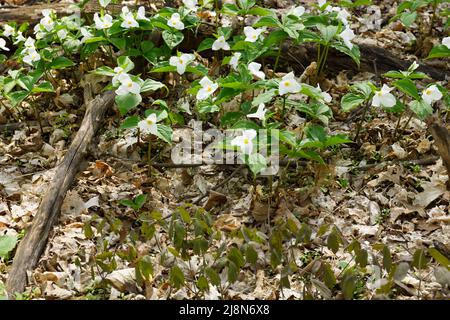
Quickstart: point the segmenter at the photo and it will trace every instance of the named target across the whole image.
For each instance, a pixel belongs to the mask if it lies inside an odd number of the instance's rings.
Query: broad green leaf
[[[138,209],[142,208],[143,204],[144,205],[147,198],[147,194],[141,194],[135,197],[137,198],[134,199],[134,203],[135,203]]]
[[[49,64],[49,68],[54,69],[62,69],[73,66],[75,65],[73,61],[65,57],[61,56],[56,58]]]
[[[432,256],[434,260],[444,267],[449,268],[450,268],[450,260],[442,254],[435,248],[429,248],[428,251],[428,253]]]
[[[403,12],[400,16],[400,20],[408,29],[413,24],[417,17],[417,12],[413,11],[411,12]]]
[[[175,32],[166,30],[164,30],[162,34],[163,39],[164,41],[170,49],[173,49],[174,48],[183,41],[184,37],[183,33],[179,32]]]
[[[450,48],[444,45],[439,45],[434,47],[433,47],[428,56],[427,59],[442,58],[446,57],[450,57]],[[450,22],[450,19],[449,20]]]
[[[212,44],[214,43],[215,39],[211,38],[205,38],[200,44],[197,50],[197,52],[201,52],[212,48]]]
[[[0,235],[0,257],[3,258],[7,258],[9,254],[15,247],[18,241],[17,236],[6,235],[2,235],[1,237]]]
[[[339,248],[341,241],[336,231],[334,229],[329,235],[327,238],[327,247],[335,253],[339,250]]]
[[[139,118],[138,116],[129,116],[131,117],[127,117],[122,123],[120,127],[122,129],[128,129],[135,128],[138,126]]]
[[[141,86],[141,92],[156,91],[159,89],[164,88],[168,91],[167,87],[162,83],[161,82],[150,79],[146,79]]]
[[[358,68],[360,65],[360,51],[358,46],[354,44],[350,50],[344,43],[338,42],[333,42],[332,44],[331,42],[331,46],[337,50],[347,55],[352,58],[354,62],[358,65]]]
[[[38,86],[35,86],[32,90],[33,93],[50,92],[54,92],[54,89],[51,83],[47,81],[43,81],[45,82],[41,82]]]
[[[247,159],[247,163],[249,167],[255,176],[256,175],[260,173],[260,172],[266,168],[267,168],[267,160],[265,157],[258,153],[253,153],[249,155]]]
[[[205,272],[211,283],[212,284],[215,286],[219,286],[221,282],[220,277],[216,271],[212,268],[211,267],[207,267],[205,270]]]
[[[173,132],[171,127],[165,125],[159,124],[157,124],[157,136],[164,141],[170,144],[172,143],[172,138]]]
[[[418,249],[414,252],[413,257],[412,266],[420,270],[420,269],[425,269],[428,263],[428,259],[426,256],[425,250],[423,249]]]
[[[394,279],[398,281],[399,281],[403,280],[406,276],[409,270],[409,264],[405,262],[401,262],[397,265],[396,266],[394,275]]]
[[[112,68],[106,66],[102,66],[92,71],[92,73],[99,75],[109,76],[112,77],[116,75],[116,74]]]
[[[137,106],[141,103],[142,99],[141,95],[139,94],[135,94],[129,93],[125,95],[118,95],[115,97],[115,101],[119,109],[120,115],[124,115]]]
[[[417,89],[414,83],[409,79],[401,79],[394,82],[394,86],[411,97],[417,100],[421,99]]]
[[[344,112],[348,112],[353,110],[360,106],[360,105],[364,103],[365,99],[362,95],[350,92],[344,95],[341,100],[341,107]]]
[[[433,113],[433,109],[429,104],[422,100],[420,101],[413,100],[409,105],[410,108],[416,115],[420,120],[424,120],[425,119]]]
[[[117,65],[123,69],[125,73],[127,73],[133,69],[134,69],[134,65],[135,66],[132,60],[127,56],[120,56],[117,60]]]
[[[169,277],[171,285],[176,288],[179,289],[184,286],[185,280],[184,274],[182,270],[177,266],[176,265],[172,267],[169,273]]]

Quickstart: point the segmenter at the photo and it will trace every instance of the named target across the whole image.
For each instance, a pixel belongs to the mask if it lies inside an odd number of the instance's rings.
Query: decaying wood
[[[383,48],[366,44],[359,44],[361,58],[360,69],[350,57],[343,54],[334,49],[330,50],[325,70],[333,72],[339,72],[343,70],[364,71],[375,73],[379,75],[392,70],[405,70],[411,65],[412,61],[401,59],[393,53]],[[283,48],[283,52],[281,59],[293,65],[301,66],[300,73],[312,62],[317,60],[317,50],[315,45],[310,43],[294,46],[286,43]],[[435,80],[445,80],[446,77],[450,79],[450,71],[436,68],[419,63],[418,71],[423,72]]]
[[[114,102],[114,92],[108,91],[99,96],[87,104],[86,112],[81,125],[63,160],[59,166],[51,183],[39,206],[38,211],[33,220],[31,227],[26,233],[25,237],[20,243],[14,258],[11,270],[6,283],[8,294],[10,298],[14,298],[14,293],[23,291],[26,285],[27,279],[27,271],[31,270],[37,263],[41,255],[45,248],[49,234],[57,220],[59,216],[60,209],[65,196],[75,177],[78,172],[80,164],[85,156],[85,151],[101,125],[106,110],[112,106]]]
[[[445,166],[447,170],[447,174],[449,175],[449,179],[447,182],[447,189],[450,190],[450,133],[448,129],[444,126],[435,122],[430,124],[429,129],[435,141],[435,145],[437,146],[438,152],[442,159]]]
[[[0,9],[0,23],[5,22],[14,21],[18,23],[28,22],[31,24],[38,22],[42,17],[42,10],[50,8],[54,10],[58,16],[62,16],[69,15],[75,13],[80,10],[75,7],[70,6],[66,3],[52,3],[50,7],[48,4],[41,4],[31,5],[12,7],[8,7],[5,9]]]

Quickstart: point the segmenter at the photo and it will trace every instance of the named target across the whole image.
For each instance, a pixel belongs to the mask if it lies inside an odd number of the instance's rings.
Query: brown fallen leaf
[[[206,211],[207,210],[211,210],[214,206],[215,207],[225,204],[227,202],[227,198],[224,194],[211,190],[209,193],[209,197],[204,207]]]

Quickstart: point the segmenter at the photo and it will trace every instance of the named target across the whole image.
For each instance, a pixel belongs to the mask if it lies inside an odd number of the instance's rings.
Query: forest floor
[[[97,140],[88,153],[87,161],[64,200],[60,218],[53,230],[39,264],[29,276],[29,285],[22,298],[69,299],[171,299],[197,298],[195,291],[184,287],[175,290],[168,282],[168,262],[160,263],[162,254],[170,261],[171,238],[162,228],[157,228],[151,242],[133,239],[134,228],[141,228],[136,222],[136,212],[120,203],[124,199],[131,199],[140,194],[147,194],[147,200],[140,212],[158,212],[164,217],[168,217],[186,202],[197,202],[193,208],[206,208],[212,217],[214,227],[223,232],[213,245],[217,248],[242,243],[243,239],[235,235],[245,227],[268,239],[276,222],[288,219],[307,224],[313,231],[313,241],[307,245],[291,246],[289,254],[301,271],[314,259],[327,262],[338,279],[346,268],[354,264],[354,256],[344,248],[355,239],[370,252],[369,259],[373,262],[362,271],[355,297],[361,299],[375,298],[380,285],[372,277],[375,260],[382,264],[383,254],[373,248],[380,243],[387,245],[392,256],[392,263],[412,262],[417,249],[433,247],[438,242],[450,247],[450,192],[445,188],[448,177],[425,122],[404,115],[398,124],[398,116],[371,107],[363,124],[358,143],[348,144],[328,153],[326,166],[308,162],[281,169],[283,178],[275,177],[273,187],[276,191],[270,224],[264,218],[269,207],[254,200],[268,189],[269,179],[262,177],[253,182],[250,171],[242,166],[210,165],[188,168],[152,168],[153,174],[149,178],[146,156],[132,136],[119,131],[116,113],[112,109]],[[0,234],[18,235],[20,239],[32,221],[40,202],[84,115],[82,104],[83,83],[58,93],[40,106],[39,118],[30,110],[22,110],[22,121],[19,125],[4,108],[0,110]],[[304,276],[300,272],[290,275],[290,288],[280,288],[280,269],[270,269],[269,245],[261,244],[257,249],[259,265],[242,269],[236,282],[221,289],[213,287],[202,297],[208,299],[302,299],[306,297]],[[407,30],[398,22],[388,22],[397,8],[388,1],[374,1],[372,5],[356,11],[351,20],[356,36],[355,43],[369,43],[388,49],[402,59],[424,61],[413,52],[411,44],[415,29]],[[333,97],[332,108],[334,116],[329,125],[330,134],[345,134],[353,139],[362,112],[343,113],[338,102],[349,85],[367,79],[379,84],[379,75],[367,72],[357,73],[343,70],[336,74],[328,74],[326,91]],[[434,278],[437,263],[433,262],[422,269],[411,269],[393,288],[387,296],[394,299],[419,299],[450,298],[450,292]],[[128,253],[130,243],[140,252],[150,252],[154,270],[151,283],[147,283],[144,290],[134,283],[134,265],[119,254],[114,255],[114,270],[107,272],[98,267],[106,253]],[[334,226],[346,243],[336,253],[329,249],[323,236],[314,236],[322,225]],[[180,267],[186,275],[194,274],[203,262],[197,254],[180,262]],[[154,163],[170,162],[170,146],[160,146],[154,154]],[[100,92],[105,84],[98,76],[84,74],[83,81],[93,84],[95,92]],[[343,298],[339,290],[328,291],[313,282],[322,298]],[[297,130],[306,120],[292,114],[287,117],[288,129]],[[0,260],[0,284],[7,279],[11,260]],[[191,135],[192,131],[187,126],[175,131],[174,136]],[[448,61],[442,60],[436,66],[442,70],[450,70]],[[291,1],[276,1],[275,7],[291,7]],[[426,40],[431,44],[439,42],[440,34]],[[181,97],[172,92],[169,101],[175,102]],[[86,223],[97,226],[101,223],[101,227],[87,230]],[[226,284],[226,270],[220,276]],[[442,86],[448,86],[448,81],[441,81]]]

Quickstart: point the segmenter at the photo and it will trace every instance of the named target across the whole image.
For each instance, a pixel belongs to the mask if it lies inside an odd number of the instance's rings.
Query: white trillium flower
[[[261,67],[261,64],[255,62],[251,62],[248,66],[248,70],[249,70],[251,74],[261,79],[265,79],[265,75],[263,71],[260,71]]]
[[[86,42],[89,39],[93,37],[93,34],[89,32],[87,28],[83,27],[80,30],[81,33],[83,37],[81,40],[82,43]]]
[[[295,15],[297,17],[301,17],[305,12],[305,8],[302,6],[298,6],[294,8],[290,11],[290,14]]]
[[[375,92],[375,94],[372,100],[372,106],[379,107],[381,106],[389,108],[394,106],[396,103],[396,99],[394,95],[389,92],[393,90],[393,88],[391,88],[385,84],[384,84],[381,90]]]
[[[215,40],[212,45],[212,49],[213,51],[217,51],[221,49],[224,50],[230,50],[230,46],[229,45],[226,41],[224,37],[225,36],[221,36]]]
[[[246,26],[245,28],[244,26],[244,33],[246,37],[244,41],[251,42],[256,42],[262,33],[266,30],[265,28],[261,28],[255,29],[254,28],[250,26]]]
[[[238,146],[243,154],[251,154],[253,150],[253,144],[252,140],[256,137],[257,133],[255,129],[250,129],[248,130],[244,130],[242,136],[235,137],[231,142],[232,147],[233,146]]]
[[[48,17],[49,16],[53,13],[54,13],[54,10],[52,9],[43,9],[41,12],[44,17]]]
[[[442,98],[443,95],[436,85],[431,85],[422,92],[422,99],[427,103],[431,105],[433,102],[438,101]]]
[[[10,49],[6,47],[6,41],[2,38],[0,38],[0,49],[5,51],[9,51]]]
[[[198,1],[196,0],[182,0],[183,3],[186,9],[188,9],[188,11],[192,11],[196,12],[198,8],[197,7]]]
[[[321,84],[317,84],[317,89],[323,92],[320,94],[322,95],[322,99],[327,103],[329,103],[333,100],[332,99],[331,95],[326,92],[324,92],[321,90],[320,85]]]
[[[133,15],[133,13],[129,12],[122,16],[122,17],[124,21],[121,23],[121,27],[126,29],[139,27],[139,25],[137,21],[135,19]]]
[[[196,99],[199,100],[204,100],[206,99],[216,91],[218,87],[218,84],[213,82],[207,77],[205,75],[200,81],[200,85],[203,87],[197,92]]]
[[[317,3],[318,1],[318,6],[321,7],[323,7],[327,1],[325,0],[318,0]]]
[[[108,14],[106,14],[102,17],[99,16],[98,13],[95,13],[94,16],[94,20],[96,29],[100,29],[98,30],[110,28],[112,25],[112,16],[111,16]]]
[[[53,30],[55,24],[53,20],[50,16],[46,16],[40,20],[40,25],[42,25],[48,33],[49,32]]]
[[[35,40],[33,38],[29,37],[25,40],[24,47],[25,45],[25,49],[24,51],[36,50],[35,49]]]
[[[347,26],[346,27],[339,35],[343,40],[345,44],[350,50],[353,48],[353,43],[350,41],[353,40],[355,37],[355,35],[353,31]]]
[[[36,51],[37,50],[32,49],[27,52],[27,53],[28,54],[23,57],[23,62],[29,64],[29,65],[33,65],[33,62],[39,61],[41,58],[40,54]]]
[[[16,38],[15,39],[14,44],[17,44],[21,42],[25,42],[26,41],[25,37],[24,37],[22,32],[19,31],[17,34]]]
[[[12,35],[14,35],[15,31],[14,28],[6,24],[4,26],[3,36],[8,37]]]
[[[249,118],[258,118],[259,120],[263,120],[267,111],[265,108],[265,104],[264,103],[260,103],[257,110],[255,113],[249,114],[246,116]]]
[[[57,34],[57,35],[60,40],[64,40],[67,36],[68,32],[66,31],[68,30],[62,29],[58,31]]]
[[[172,27],[178,30],[183,30],[184,28],[184,24],[181,20],[181,18],[179,14],[174,12],[168,21],[168,26]]]
[[[137,14],[136,16],[137,20],[148,20],[150,19],[145,16],[145,8],[142,6],[141,5],[138,9]]]
[[[415,60],[410,66],[408,69],[409,71],[413,71],[417,69],[419,66],[419,65]]]
[[[347,26],[349,24],[348,19],[351,16],[349,12],[345,9],[337,8],[338,13],[337,17],[343,24]]]
[[[112,84],[115,86],[119,84],[120,82],[119,78],[120,76],[126,74],[124,75],[128,75],[124,72],[126,71],[121,67],[119,66],[114,68],[114,72],[115,74],[112,79]]]
[[[125,95],[130,93],[135,94],[139,94],[141,89],[139,84],[133,81],[129,75],[127,74],[122,74],[118,77],[118,82],[119,80],[120,84],[119,88],[115,91],[117,95],[122,96],[120,95]]]
[[[279,87],[279,95],[283,95],[287,93],[298,93],[301,89],[301,84],[296,81],[295,76],[293,72],[291,72],[287,74],[280,80]]]
[[[186,68],[191,62],[195,60],[195,59],[194,55],[190,54],[183,54],[179,56],[173,56],[169,59],[169,63],[171,66],[175,66],[177,68],[177,72],[181,75],[185,73]]]
[[[235,52],[230,59],[229,63],[234,70],[237,70],[238,63],[240,58],[242,54],[239,52]]]
[[[138,126],[138,127],[142,133],[150,133],[154,135],[158,134],[157,133],[157,116],[155,113],[151,113],[146,119],[139,121]]]
[[[450,36],[448,37],[443,38],[442,43],[442,45],[446,46],[449,50],[450,48]]]

